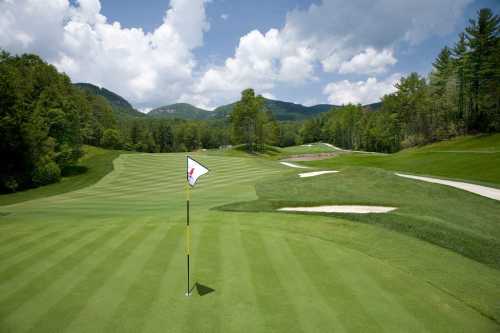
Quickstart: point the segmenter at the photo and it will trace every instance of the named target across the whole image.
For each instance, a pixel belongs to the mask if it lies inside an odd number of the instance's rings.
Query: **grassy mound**
[[[80,189],[95,183],[104,176],[113,170],[113,160],[122,153],[118,151],[107,150],[90,146],[85,146],[84,149],[85,154],[77,165],[64,169],[62,173],[62,178],[60,182],[37,188],[11,194],[4,194],[0,195],[0,206],[8,205],[18,203],[24,201],[36,199],[64,193]]]

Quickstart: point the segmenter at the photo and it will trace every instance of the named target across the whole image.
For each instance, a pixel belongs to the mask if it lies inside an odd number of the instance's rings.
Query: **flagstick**
[[[189,186],[186,182],[186,192],[187,196],[186,207],[186,215],[187,219],[186,230],[186,246],[187,268],[187,287],[186,296],[190,296],[191,295],[190,290],[190,235],[191,237],[190,232],[189,213],[190,209],[189,205],[190,201],[190,191]]]

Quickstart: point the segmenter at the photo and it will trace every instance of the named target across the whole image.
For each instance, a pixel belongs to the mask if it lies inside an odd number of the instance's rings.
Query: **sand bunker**
[[[397,176],[434,183],[445,185],[457,188],[486,197],[496,200],[500,201],[500,189],[497,189],[489,187],[478,185],[462,182],[445,180],[436,178],[425,177],[408,175],[405,174],[395,173]]]
[[[336,173],[340,171],[332,170],[328,170],[330,171],[321,171],[309,172],[297,174],[300,176],[298,177],[304,178],[317,176],[325,174]]]
[[[299,165],[287,162],[280,162],[280,163],[289,167],[296,168],[303,168],[305,169],[310,167],[308,167]]]
[[[280,211],[306,212],[313,212],[336,213],[355,213],[359,214],[376,213],[386,213],[398,209],[394,207],[374,206],[347,205],[324,205],[326,206],[306,207],[286,207],[278,209]]]

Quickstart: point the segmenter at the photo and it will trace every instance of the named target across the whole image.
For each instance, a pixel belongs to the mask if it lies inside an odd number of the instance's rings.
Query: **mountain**
[[[291,121],[292,120],[301,120],[313,117],[321,113],[329,111],[337,106],[326,104],[322,104],[311,106],[306,106],[289,102],[268,99],[264,98],[264,105],[267,110],[271,111],[276,120],[284,121],[285,120]],[[232,111],[236,103],[231,103],[217,108],[213,111],[216,118],[227,117]]]
[[[119,117],[144,117],[145,114],[133,108],[129,102],[119,95],[104,88],[101,88],[89,83],[76,83],[73,85],[94,95],[101,96],[107,100],[110,104],[115,114]]]
[[[191,119],[204,119],[213,118],[215,114],[211,111],[199,108],[187,103],[177,103],[156,108],[151,111],[146,115],[150,117],[161,118],[168,118]]]
[[[382,102],[375,102],[377,103],[373,103],[365,105],[363,107],[371,111],[379,111],[382,106]]]

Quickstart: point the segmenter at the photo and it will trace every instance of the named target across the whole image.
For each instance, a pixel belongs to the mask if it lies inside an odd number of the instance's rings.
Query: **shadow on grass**
[[[196,282],[194,287],[193,288],[195,287],[199,296],[204,296],[213,292],[215,292],[215,289],[212,288],[201,284],[197,282]]]

